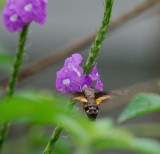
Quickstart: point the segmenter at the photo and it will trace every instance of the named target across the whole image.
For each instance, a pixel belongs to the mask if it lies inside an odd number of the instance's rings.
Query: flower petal
[[[43,24],[45,23],[46,15],[46,7],[47,3],[43,0],[21,0],[21,2],[18,9],[19,13],[19,14],[22,18],[23,22],[28,23],[32,21],[34,21],[38,23]]]
[[[78,76],[76,72],[70,69],[66,68],[62,68],[61,70],[57,72],[56,87],[57,89],[63,93],[69,93],[77,91],[80,91],[80,86],[77,82],[78,80]]]
[[[95,64],[93,68],[92,74],[90,75],[92,79],[92,80],[97,81],[95,87],[97,89],[101,90],[102,92],[103,88],[103,84],[101,80],[100,79],[100,74],[98,72],[97,67],[97,63],[93,63]]]
[[[7,0],[6,4],[3,11],[3,23],[6,28],[11,32],[20,31],[22,30],[23,26],[31,22],[32,21],[34,21],[41,24],[44,24],[46,19],[47,5],[47,0]]]
[[[101,80],[99,79],[101,78],[99,78],[96,83],[95,88],[100,90],[101,92],[103,89],[103,84]]]
[[[3,15],[3,22],[4,26],[8,29],[7,30],[11,32],[20,31],[22,30],[22,28],[25,24],[22,20],[18,13],[17,6],[18,8],[19,3],[15,0],[8,0],[5,7],[4,6]]]
[[[82,56],[80,54],[76,53],[71,55],[73,56],[68,58],[65,60],[65,62],[64,66],[68,66],[69,64],[74,66],[78,66],[81,62],[82,60]]]
[[[88,87],[93,89],[93,81],[91,77],[88,75],[86,74],[79,77],[79,82],[81,86],[81,90],[83,90],[84,87]]]
[[[80,78],[82,71],[83,73],[83,68],[80,66],[78,65],[80,64],[82,60],[82,56],[81,55],[76,53],[77,54],[73,54],[72,57],[67,58],[65,61],[64,67],[66,67],[75,71],[78,75]]]

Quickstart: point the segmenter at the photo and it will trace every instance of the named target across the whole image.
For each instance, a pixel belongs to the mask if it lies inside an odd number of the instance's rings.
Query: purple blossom
[[[48,0],[7,0],[6,4],[3,11],[3,23],[6,28],[11,32],[20,31],[22,30],[23,26],[31,22],[32,21],[34,21],[41,24],[44,24],[46,19],[47,1]]]
[[[84,69],[80,66],[78,65],[80,64],[82,60],[82,56],[81,55],[76,53],[77,54],[73,54],[72,57],[67,58],[65,61],[64,67],[66,67],[75,71],[78,75],[80,77],[83,70]]]
[[[18,10],[16,9],[18,4],[16,0],[8,0],[5,7],[4,6],[3,15],[3,21],[4,25],[10,32],[21,31],[23,26],[26,24],[21,20],[21,18],[18,13]]]
[[[72,94],[72,92],[78,91],[82,91],[84,87],[89,87],[93,89],[93,81],[96,81],[95,89],[96,88],[102,91],[103,87],[103,84],[100,79],[100,75],[99,75],[97,70],[97,66],[96,62],[95,65],[93,69],[92,74],[86,74],[82,75],[83,69],[81,66],[79,66],[82,60],[82,56],[79,54],[73,54],[72,56],[66,59],[64,65],[61,70],[57,72],[56,87],[57,89],[63,93],[67,93]]]
[[[19,14],[21,17],[24,23],[28,23],[32,21],[34,21],[38,23],[43,24],[45,23],[46,15],[46,5],[47,3],[43,0],[20,0],[20,3],[18,8],[19,12]]]
[[[57,89],[63,93],[70,93],[76,91],[80,91],[80,87],[78,83],[75,81],[78,81],[78,76],[76,72],[70,69],[66,68],[62,68],[61,70],[57,72],[56,87]]]
[[[92,73],[90,76],[91,76],[92,80],[97,81],[95,86],[97,90],[98,89],[102,91],[103,89],[103,84],[101,80],[100,79],[100,74],[98,72],[97,67],[97,63],[94,63],[94,65]]]
[[[84,87],[88,87],[93,89],[93,81],[91,77],[87,74],[86,74],[84,75],[83,75],[79,77],[79,81],[81,88],[79,89],[83,90]]]
[[[101,80],[99,79],[101,78],[98,78],[96,83],[95,88],[100,90],[101,92],[103,89],[103,84]]]

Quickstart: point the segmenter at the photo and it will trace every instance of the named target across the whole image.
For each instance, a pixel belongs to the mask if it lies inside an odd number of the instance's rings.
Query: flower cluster
[[[34,21],[42,25],[43,24],[45,23],[46,17],[47,4],[47,0],[7,0],[6,4],[3,11],[3,23],[6,28],[11,32],[20,31],[22,30],[23,26],[31,22],[32,21]]]
[[[100,75],[98,73],[97,69],[97,65],[95,62],[92,73],[90,74],[86,74],[82,75],[83,69],[81,66],[79,66],[82,60],[82,56],[81,55],[76,53],[77,54],[73,54],[72,57],[67,58],[65,61],[64,65],[61,70],[57,72],[56,87],[57,89],[63,93],[67,93],[78,92],[82,91],[84,87],[87,87],[94,88],[93,85],[94,81],[96,81],[96,83],[95,88],[96,88],[102,91],[103,87],[103,84],[100,79]]]

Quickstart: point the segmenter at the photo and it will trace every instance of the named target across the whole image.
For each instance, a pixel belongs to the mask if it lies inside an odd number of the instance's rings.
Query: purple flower
[[[96,83],[95,88],[100,90],[101,92],[103,89],[103,84],[101,80],[99,79],[101,78],[98,78]]]
[[[98,89],[102,91],[103,89],[103,84],[101,80],[100,79],[100,74],[98,72],[97,67],[97,63],[94,63],[94,65],[92,73],[90,76],[91,76],[92,80],[97,81],[95,86],[97,90]]]
[[[86,74],[82,75],[83,70],[81,66],[79,66],[82,60],[82,56],[79,54],[73,54],[73,55],[65,60],[65,63],[63,67],[60,71],[57,72],[56,87],[57,89],[63,93],[67,93],[71,94],[74,92],[78,91],[82,91],[84,87],[88,87],[93,89],[93,81],[96,81],[96,83],[95,87],[100,90],[102,91],[103,87],[103,84],[100,79],[100,75],[99,75],[97,70],[97,66],[96,62],[95,65],[93,69],[92,74]]]
[[[41,24],[44,24],[46,19],[47,1],[48,0],[7,0],[7,2],[4,8],[3,13],[3,23],[6,28],[11,32],[20,31],[22,30],[23,26],[31,22],[32,21],[34,21]]]
[[[18,8],[19,12],[19,14],[21,17],[24,23],[28,23],[32,21],[34,21],[38,23],[43,24],[45,23],[46,15],[46,6],[47,2],[43,0],[20,0],[20,3]]]
[[[64,67],[66,67],[75,71],[78,75],[80,77],[83,70],[82,67],[79,66],[79,64],[80,64],[82,60],[82,56],[81,55],[76,53],[77,54],[73,54],[72,57],[67,58],[65,61]]]
[[[72,93],[70,92],[80,91],[80,87],[78,83],[77,84],[78,78],[78,76],[76,72],[70,69],[66,68],[62,68],[61,70],[57,72],[56,87],[57,89],[63,93]]]
[[[83,75],[79,77],[79,82],[81,87],[80,89],[81,91],[85,88],[83,87],[88,87],[93,89],[93,81],[91,77],[87,74]]]
[[[17,8],[18,4],[16,0],[8,0],[5,7],[3,11],[3,21],[4,25],[10,32],[21,31],[23,26],[26,24],[22,21],[20,16],[19,16]]]

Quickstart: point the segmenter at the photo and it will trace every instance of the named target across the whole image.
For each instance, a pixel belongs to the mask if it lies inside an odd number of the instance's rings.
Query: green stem
[[[99,54],[100,49],[103,41],[105,38],[109,25],[111,17],[112,8],[113,4],[113,0],[106,0],[106,3],[104,15],[102,22],[102,24],[98,32],[94,43],[92,47],[91,46],[91,51],[90,51],[85,67],[84,65],[84,70],[83,74],[85,74],[89,73],[89,72],[92,68],[94,64],[94,62],[98,56]]]
[[[27,40],[27,36],[29,25],[29,24],[25,26],[24,25],[22,32],[20,34],[18,48],[18,50],[16,54],[16,58],[14,64],[12,73],[8,88],[7,89],[7,96],[8,98],[12,96],[14,92],[16,83],[17,81],[19,71],[23,56],[24,51],[24,47]]]
[[[59,138],[60,134],[61,134],[62,128],[59,126],[57,126],[54,131],[45,149],[43,153],[44,154],[51,154],[54,148],[55,144]],[[75,103],[71,98],[69,102],[68,101],[67,112],[66,113],[73,109],[73,108],[75,104]]]
[[[51,154],[52,150],[53,151],[56,141],[58,140],[62,130],[62,128],[58,126],[59,127],[56,127],[50,139],[50,140],[45,149],[44,154]]]
[[[13,66],[13,70],[11,76],[9,84],[7,88],[7,99],[10,99],[12,96],[14,92],[16,84],[19,71],[23,56],[24,51],[24,47],[27,39],[27,35],[29,24],[25,26],[24,25],[22,32],[20,33],[19,40],[18,49],[16,55],[15,61]],[[3,144],[6,138],[8,130],[9,124],[8,122],[5,122],[2,127],[0,134],[0,152],[1,152]]]
[[[89,52],[89,57],[88,57],[86,65],[85,64],[83,74],[88,74],[91,68],[93,67],[95,59],[98,57],[100,48],[101,48],[102,43],[105,38],[105,36],[107,32],[109,25],[111,17],[112,8],[113,4],[113,0],[106,0],[106,4],[105,9],[104,16],[101,27],[100,28],[98,33],[97,34],[96,39],[93,46],[92,46],[90,54]],[[44,154],[51,154],[52,150],[53,151],[55,144],[59,137],[61,133],[62,129],[62,128],[58,126],[55,130],[51,137],[49,142],[45,149]],[[69,103],[69,105],[73,104],[71,100]]]
[[[4,142],[7,135],[9,124],[10,123],[7,122],[3,123],[3,124],[0,134],[0,152],[1,154],[2,147]]]

